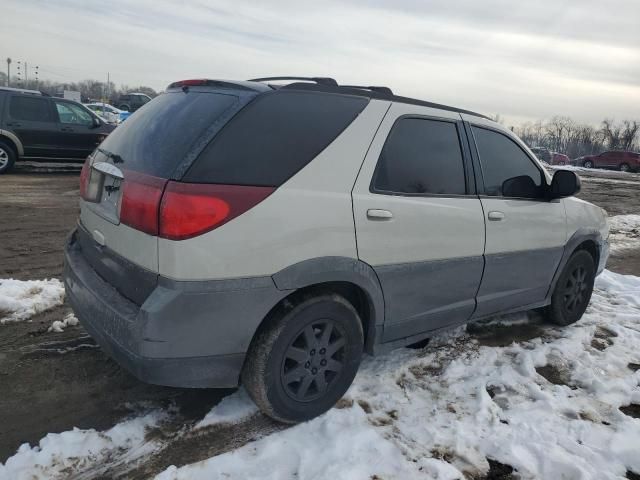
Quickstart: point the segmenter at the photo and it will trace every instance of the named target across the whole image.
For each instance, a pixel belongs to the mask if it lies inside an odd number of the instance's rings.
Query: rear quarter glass
[[[188,91],[179,90],[162,94],[131,115],[125,122],[111,133],[101,145],[102,149],[118,155],[123,159],[123,169],[168,179],[179,165],[184,162],[187,155],[206,130],[227,111],[237,105],[239,101],[237,96],[229,93]]]
[[[278,187],[309,163],[331,143],[363,111],[369,100],[361,97],[314,92],[276,91],[261,94],[234,116],[203,151],[182,179],[186,182]]]

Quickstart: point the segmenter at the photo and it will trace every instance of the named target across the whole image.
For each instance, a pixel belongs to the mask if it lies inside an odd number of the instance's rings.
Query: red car
[[[551,152],[551,159],[550,164],[553,165],[568,165],[571,163],[570,158],[566,155],[555,152]]]
[[[588,168],[600,168],[615,169],[626,172],[631,171],[640,171],[640,153],[616,151],[609,151],[596,155],[582,156],[570,162],[574,165]]]

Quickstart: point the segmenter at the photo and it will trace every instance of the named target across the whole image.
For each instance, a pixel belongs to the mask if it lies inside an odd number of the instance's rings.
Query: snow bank
[[[150,454],[156,447],[155,442],[146,442],[145,437],[146,431],[160,422],[165,417],[158,413],[151,413],[118,424],[104,432],[98,432],[92,429],[88,430],[75,429],[58,434],[49,434],[40,441],[38,446],[32,447],[28,444],[23,444],[15,455],[9,458],[4,465],[0,464],[0,480],[42,480],[54,478],[68,478],[73,473],[84,472],[86,478],[93,478],[101,473],[101,469],[114,464],[130,462],[142,456]]]
[[[49,327],[48,332],[62,333],[66,327],[71,326],[77,326],[79,323],[79,321],[72,312],[64,317],[62,321],[57,320],[53,322],[51,326]]]
[[[62,282],[56,279],[23,281],[11,279],[0,279],[0,324],[4,324],[10,322],[25,320],[39,313],[50,309],[63,303],[65,293]]]
[[[219,403],[200,421],[195,425],[195,429],[216,424],[235,424],[245,419],[258,412],[258,408],[249,396],[245,389],[243,387],[233,394],[226,397]]]
[[[609,217],[610,233],[609,239],[612,251],[633,248],[640,248],[640,215],[631,214],[629,215],[621,215]]]
[[[229,453],[180,468],[171,467],[156,478],[163,480],[224,478],[233,479],[285,479],[392,478],[402,479],[423,478],[451,479],[487,473],[489,458],[514,467],[521,478],[558,478],[611,479],[623,477],[628,470],[640,473],[640,421],[624,414],[619,408],[640,401],[640,373],[629,368],[630,363],[640,364],[640,278],[605,272],[597,281],[597,287],[589,311],[578,324],[562,329],[545,325],[542,337],[504,347],[483,347],[469,337],[448,337],[447,342],[434,342],[423,351],[401,350],[366,361],[341,406],[310,422],[274,434]]]

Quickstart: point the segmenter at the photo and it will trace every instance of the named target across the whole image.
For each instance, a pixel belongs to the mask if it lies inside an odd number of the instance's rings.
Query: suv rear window
[[[160,95],[129,117],[127,121],[113,131],[101,145],[102,149],[120,156],[123,161],[123,168],[163,178],[169,178],[176,168],[205,131],[209,127],[228,109],[238,101],[238,97],[230,94],[189,91],[188,93],[177,91]]]
[[[182,180],[188,182],[264,186],[279,186],[305,166],[332,142],[360,113],[368,103],[367,98],[311,92],[278,91],[261,95],[240,111],[222,130],[206,148]]]

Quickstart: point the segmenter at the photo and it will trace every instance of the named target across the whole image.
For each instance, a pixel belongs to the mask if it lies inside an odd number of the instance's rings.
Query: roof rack
[[[350,88],[366,90],[390,95],[394,95],[393,94],[392,90],[388,87],[382,86],[367,86],[347,85],[340,85],[340,87],[346,88]]]
[[[248,81],[257,82],[263,82],[285,80],[308,81],[314,82],[320,85],[335,86],[339,86],[336,80],[332,78],[326,77],[306,77],[286,76],[281,77],[267,77],[251,79]]]
[[[0,90],[5,91],[9,91],[27,94],[40,95],[45,95],[44,93],[38,90],[34,90],[22,88],[16,88],[12,87],[0,86]]]

